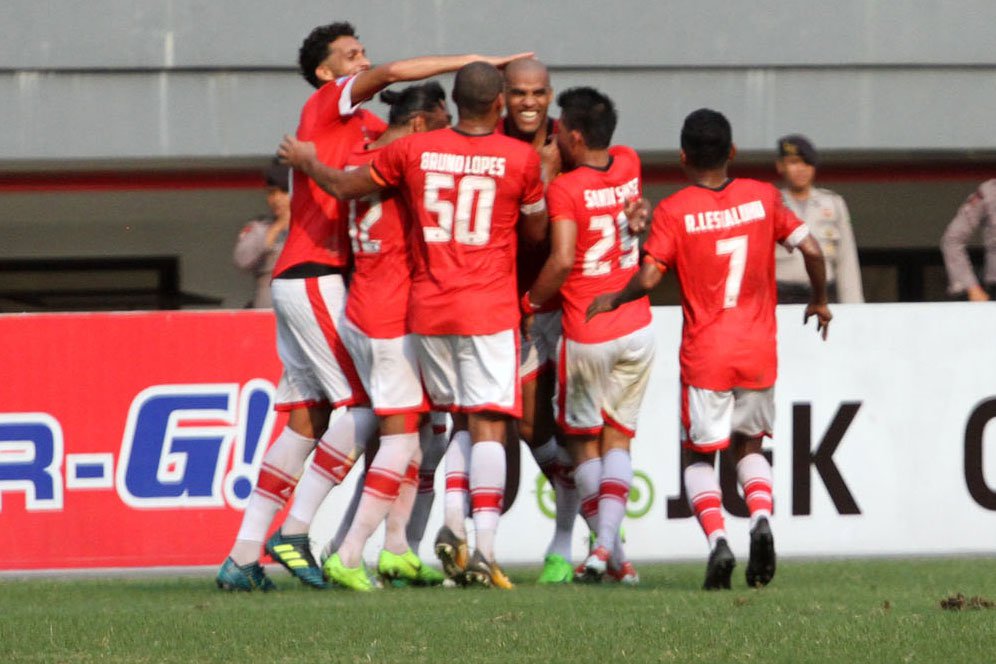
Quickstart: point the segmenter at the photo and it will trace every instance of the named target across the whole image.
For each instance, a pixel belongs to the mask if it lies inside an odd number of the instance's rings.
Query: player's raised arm
[[[826,269],[824,256],[818,243],[811,235],[807,235],[796,247],[802,253],[806,270],[810,281],[812,295],[804,313],[804,325],[812,315],[817,317],[817,331],[822,334],[823,340],[827,338],[828,328],[832,315],[827,304]]]
[[[396,82],[420,80],[441,74],[455,71],[472,62],[481,61],[500,67],[515,59],[532,57],[532,51],[505,56],[485,56],[472,54],[448,56],[425,56],[396,61],[376,66],[358,74],[351,88],[351,100],[354,105],[366,101],[389,85]]]
[[[660,282],[666,270],[665,266],[649,256],[645,256],[643,264],[639,272],[634,275],[622,290],[612,293],[604,293],[596,297],[589,306],[586,312],[586,320],[590,320],[599,314],[613,311],[622,305],[648,295]]]
[[[290,135],[285,135],[278,149],[278,155],[282,162],[306,174],[320,187],[334,197],[343,200],[359,198],[382,189],[381,185],[374,181],[370,174],[369,166],[350,171],[343,171],[329,167],[318,160],[314,144],[310,142],[303,142]]]

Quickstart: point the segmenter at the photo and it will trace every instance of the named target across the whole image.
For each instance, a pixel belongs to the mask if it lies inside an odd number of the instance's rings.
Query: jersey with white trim
[[[560,290],[563,300],[563,333],[566,338],[583,343],[599,343],[622,337],[651,323],[649,299],[644,297],[585,322],[586,310],[597,294],[621,290],[638,270],[639,248],[637,238],[630,233],[624,209],[627,200],[642,197],[640,160],[634,149],[624,146],[613,146],[609,149],[610,163],[604,168],[582,165],[555,178],[548,188],[547,196],[551,224],[573,221],[577,227],[577,239],[573,268]]]
[[[680,284],[684,320],[680,356],[682,383],[719,392],[735,388],[764,389],[776,383],[777,366],[775,305],[777,301],[774,268],[774,246],[778,241],[795,247],[807,234],[805,225],[784,205],[780,192],[770,184],[740,178],[731,180],[717,190],[698,185],[687,187],[661,202],[655,210],[650,233],[643,249],[650,258],[675,271]]]
[[[411,254],[408,248],[411,228],[411,217],[401,195],[395,190],[389,189],[349,202],[349,232],[353,257],[353,268],[345,314],[366,335],[373,338],[393,338],[402,336],[408,332],[406,321],[412,270]],[[351,154],[346,163],[347,170],[368,164],[385,148],[367,149],[360,147]]]
[[[291,219],[286,242],[274,268],[274,277],[292,267],[304,263],[315,263],[337,267],[346,267],[350,259],[346,220],[346,204],[328,194],[303,173],[294,170],[291,201]],[[358,108],[351,103],[351,89],[355,76],[327,82],[312,94],[303,107],[296,135],[299,140],[314,142],[318,159],[333,168],[341,168],[355,146],[373,140],[381,134],[386,126],[383,121],[367,111]]]
[[[499,134],[469,135],[449,128],[406,136],[388,145],[374,158],[372,174],[381,185],[400,187],[413,217],[413,254],[414,271],[409,310],[410,331],[425,335],[484,335],[518,327],[519,313],[515,273],[517,226],[520,213],[545,210],[539,156],[529,145]]]

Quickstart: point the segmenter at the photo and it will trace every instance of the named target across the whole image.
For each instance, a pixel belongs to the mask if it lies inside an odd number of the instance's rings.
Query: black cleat
[[[749,587],[764,587],[774,578],[776,567],[776,558],[773,537],[768,519],[762,517],[750,534],[750,554],[746,572],[746,582]]]
[[[706,576],[703,586],[704,590],[730,589],[732,572],[735,566],[735,558],[725,538],[721,538],[717,542],[708,559]]]

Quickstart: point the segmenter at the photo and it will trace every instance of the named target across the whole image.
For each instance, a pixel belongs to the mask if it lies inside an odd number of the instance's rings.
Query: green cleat
[[[416,554],[409,549],[403,554],[398,554],[385,550],[381,550],[378,561],[377,572],[385,584],[397,587],[404,587],[415,582],[418,578],[419,569],[422,565],[421,561]]]
[[[419,586],[437,586],[442,584],[446,578],[443,573],[423,563],[419,569],[419,575],[414,585]]]
[[[353,568],[346,567],[343,563],[339,554],[335,553],[324,562],[323,570],[327,580],[345,588],[356,591],[367,592],[373,591],[375,588],[362,563],[357,567]]]
[[[324,580],[322,570],[315,560],[311,552],[308,534],[285,536],[278,529],[266,543],[265,550],[273,559],[284,567],[304,584],[317,589],[325,589],[327,585]]]
[[[562,556],[558,554],[550,554],[545,557],[543,570],[538,580],[538,584],[567,584],[572,582],[574,571],[571,563]]]
[[[218,588],[229,591],[249,591],[260,590],[265,592],[275,589],[275,585],[258,562],[253,562],[247,565],[239,566],[230,557],[225,560],[216,577],[216,584]]]

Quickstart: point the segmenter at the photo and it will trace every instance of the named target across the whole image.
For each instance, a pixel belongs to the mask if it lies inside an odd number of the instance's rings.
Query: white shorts
[[[596,344],[581,343],[564,338],[560,343],[557,367],[558,376],[554,405],[556,420],[563,431],[570,435],[598,435],[606,424],[631,437],[635,436],[639,411],[649,379],[655,353],[655,341],[651,327],[647,326],[620,338]]]
[[[562,332],[561,321],[562,313],[559,311],[536,313],[530,333],[531,338],[522,340],[520,355],[520,378],[523,383],[535,379],[537,375],[555,364],[557,348]]]
[[[428,405],[422,385],[417,359],[414,336],[410,334],[395,338],[370,338],[345,316],[340,332],[344,343],[349,352],[375,413],[380,416],[402,413],[412,413],[427,412]]]
[[[737,388],[727,391],[713,391],[692,386],[682,385],[681,394],[681,438],[683,447],[701,452],[710,452],[725,449],[729,446],[731,433],[739,433],[751,437],[772,435],[774,420],[774,387],[761,390]]]
[[[521,417],[521,390],[519,380],[518,331],[512,329],[489,335],[462,336],[458,335],[416,335],[419,366],[424,384],[433,408],[437,410],[464,412],[490,411]]]
[[[283,371],[277,391],[276,404],[278,411],[323,404],[330,404],[334,407],[363,404],[368,401],[352,361],[340,337],[339,329],[343,320],[346,291],[341,275],[333,274],[319,277],[286,279],[273,279],[271,286],[273,304],[277,325],[277,350],[283,365]]]

